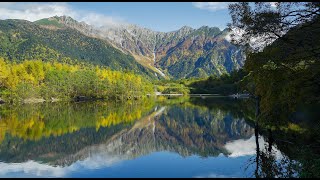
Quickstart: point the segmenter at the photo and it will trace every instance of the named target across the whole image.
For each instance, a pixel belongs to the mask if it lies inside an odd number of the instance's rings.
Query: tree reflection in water
[[[255,169],[252,176],[258,178],[290,178],[299,177],[300,172],[302,167],[301,163],[295,160],[290,158],[283,153],[277,153],[278,150],[271,129],[267,129],[263,136],[259,137],[259,133],[260,129],[259,124],[257,120],[260,113],[260,103],[258,98],[256,98],[256,110],[255,115],[256,121],[254,126],[255,130],[256,153],[255,157],[250,158],[249,162],[246,168],[247,170],[250,165],[255,165]],[[263,138],[267,140],[260,147],[259,140]],[[282,141],[281,143],[292,143],[290,142]]]
[[[281,130],[268,129],[262,122],[255,121],[260,113],[259,108],[255,108],[250,100],[236,100],[219,98],[193,99],[171,99],[161,103],[148,101],[138,103],[114,104],[100,102],[72,104],[57,104],[26,106],[15,109],[0,109],[0,161],[5,162],[8,166],[12,163],[24,163],[30,160],[47,164],[52,168],[56,166],[63,168],[68,168],[79,161],[94,160],[91,162],[101,162],[103,167],[110,160],[121,160],[135,159],[156,152],[174,152],[183,157],[196,155],[204,159],[215,157],[230,159],[236,158],[241,159],[245,156],[252,156],[244,166],[249,169],[250,177],[264,178],[281,177],[319,177],[319,158],[315,155],[319,154],[316,138],[306,140],[305,136],[293,134],[289,135]],[[313,141],[312,148],[302,144],[307,144]],[[246,176],[241,173],[235,176]]]
[[[246,169],[252,165],[256,166],[252,176],[258,178],[291,178],[298,177],[301,172],[302,164],[294,159],[290,159],[288,156],[276,149],[276,144],[273,144],[274,140],[272,136],[271,130],[268,130],[269,132],[267,139],[263,144],[259,143],[265,137],[259,135],[258,130],[259,126],[257,124],[255,127],[256,153],[256,156],[249,159]]]

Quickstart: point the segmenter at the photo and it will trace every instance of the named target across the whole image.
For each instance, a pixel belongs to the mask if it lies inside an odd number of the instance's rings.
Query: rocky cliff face
[[[158,59],[157,64],[162,68],[166,68],[169,74],[176,79],[182,78],[197,77],[205,77],[214,74],[220,75],[224,73],[230,73],[233,69],[238,69],[242,66],[244,61],[244,57],[240,49],[229,42],[225,39],[226,33],[227,35],[227,30],[221,31],[217,28],[212,28],[204,26],[193,31],[182,39],[176,44],[171,48],[162,52],[163,56]]]
[[[190,27],[185,26],[176,31],[168,32],[159,32],[155,31],[135,25],[127,24],[120,25],[116,27],[95,27],[88,25],[83,22],[78,22],[69,17],[64,16],[60,17],[54,17],[36,22],[41,25],[49,21],[78,30],[86,35],[106,40],[122,51],[133,55],[136,57],[144,59],[144,61],[137,61],[146,66],[152,66],[159,69],[170,77],[176,79],[194,77],[206,77],[212,74],[220,75],[224,73],[229,73],[233,70],[238,69],[243,66],[244,60],[244,55],[241,48],[230,43],[226,38],[228,31],[227,29],[222,31],[218,28],[214,27],[203,26],[198,29],[194,29]]]
[[[233,70],[242,67],[244,62],[244,55],[240,48],[227,41],[225,37],[227,36],[228,30],[220,31],[219,28],[204,26],[198,29],[193,29],[189,27],[185,26],[176,31],[166,33],[153,31],[133,25],[129,25],[116,28],[112,28],[105,30],[106,34],[105,38],[109,40],[118,47],[133,54],[148,57],[150,61],[154,61],[154,66],[159,68],[167,74],[175,79],[194,77],[205,77],[214,74],[220,75],[224,73],[229,73]]]

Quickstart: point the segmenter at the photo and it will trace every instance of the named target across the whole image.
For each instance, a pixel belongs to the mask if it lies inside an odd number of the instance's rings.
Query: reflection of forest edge
[[[7,162],[21,162],[31,159],[54,162],[60,164],[60,158],[75,154],[86,147],[96,145],[110,143],[118,138],[122,140],[123,144],[116,148],[124,152],[126,149],[135,148],[136,150],[132,157],[155,151],[166,150],[177,152],[183,156],[187,156],[193,154],[198,154],[202,156],[218,156],[220,153],[229,154],[223,147],[224,143],[233,139],[245,138],[249,138],[253,132],[251,126],[245,126],[245,120],[241,117],[234,117],[229,111],[221,110],[219,105],[212,109],[190,103],[192,101],[184,100],[178,102],[167,100],[169,101],[157,103],[148,101],[137,104],[108,104],[100,102],[90,103],[63,104],[26,106],[15,109],[7,110],[2,110],[1,116],[2,118],[1,122],[6,133],[2,135],[2,142],[0,146],[0,152],[1,160]],[[160,113],[161,107],[166,109]],[[154,137],[157,141],[152,141]]]
[[[281,128],[273,129],[261,122],[257,128],[255,119],[254,102],[250,99],[236,100],[229,98],[204,98],[178,98],[154,101],[139,101],[123,104],[99,102],[77,103],[62,103],[15,107],[10,109],[2,107],[0,114],[1,139],[0,152],[1,161],[8,162],[23,162],[31,159],[37,161],[45,162],[55,165],[69,165],[78,160],[85,160],[89,154],[106,154],[130,159],[158,151],[167,151],[176,152],[183,156],[198,155],[203,157],[212,156],[217,156],[221,153],[227,156],[229,152],[224,148],[225,143],[239,139],[249,139],[254,133],[254,127],[258,131],[259,135],[266,139],[266,144],[257,148],[257,155],[253,161],[256,163],[256,173],[252,176],[261,177],[295,177],[297,172],[303,177],[315,176],[319,169],[318,155],[319,153],[317,136],[311,136],[315,132],[294,130],[288,128],[285,132]],[[282,152],[283,156],[280,162],[275,156],[273,149],[274,144]]]

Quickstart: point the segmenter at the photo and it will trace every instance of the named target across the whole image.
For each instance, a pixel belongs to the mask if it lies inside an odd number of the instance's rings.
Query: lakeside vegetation
[[[72,99],[83,96],[93,98],[98,98],[120,100],[138,98],[142,98],[146,96],[146,94],[153,92],[153,86],[149,81],[141,76],[129,71],[125,72],[112,70],[88,64],[86,65],[71,65],[64,63],[54,62],[44,62],[40,60],[26,61],[19,63],[6,61],[2,58],[0,58],[0,96],[5,102],[12,103],[17,103],[21,102],[46,100],[51,101],[56,99],[63,100]]]
[[[154,95],[156,91],[165,94],[182,94],[184,95],[202,93],[216,93],[224,95],[228,95],[239,92],[239,83],[244,75],[244,70],[235,71],[230,74],[225,74],[220,77],[213,75],[207,78],[197,78],[174,80],[170,80],[152,81],[142,76],[130,71],[118,71],[109,69],[102,66],[97,66],[87,63],[63,63],[55,61],[45,62],[41,60],[29,60],[18,62],[12,62],[0,57],[0,97],[4,102],[12,104],[60,101],[69,101],[81,97],[88,99],[124,100],[137,99],[144,98],[150,95]]]
[[[246,47],[247,57],[244,65],[244,69],[248,74],[244,80],[242,87],[255,96],[260,102],[260,113],[258,118],[271,125],[276,125],[285,124],[289,121],[297,121],[297,114],[304,114],[303,122],[314,117],[306,117],[306,107],[318,107],[320,103],[320,63],[319,59],[320,51],[320,21],[319,17],[320,13],[320,8],[319,3],[296,3],[284,2],[277,5],[280,8],[276,10],[264,5],[267,3],[256,3],[251,8],[249,3],[236,3],[228,7],[232,18],[232,22],[229,28],[240,28],[245,29],[244,34],[237,40],[234,39],[235,43],[240,44]],[[250,46],[251,39],[259,37],[263,40],[266,47],[262,49],[256,49]],[[286,10],[280,9],[285,6]],[[284,31],[285,33],[281,36]]]
[[[188,94],[212,94],[229,95],[242,92],[246,92],[246,90],[242,88],[242,84],[243,85],[246,79],[245,78],[248,74],[244,69],[240,69],[231,72],[230,74],[223,74],[220,76],[214,75],[214,74],[206,78],[193,78],[174,80],[162,80],[155,82],[156,87],[158,92],[162,92],[164,94],[175,94],[175,93],[187,95]]]
[[[36,104],[29,106],[20,105],[12,107],[0,106],[0,115],[1,119],[0,124],[1,131],[0,136],[0,145],[7,134],[26,140],[36,141],[45,137],[55,137],[70,133],[74,133],[84,128],[95,128],[97,132],[99,129],[104,127],[115,126],[119,124],[130,124],[144,116],[151,111],[154,106],[154,101],[144,100],[139,101],[132,101],[125,103],[118,104],[114,102],[102,102],[102,101],[90,103],[77,103],[63,102],[47,104]]]

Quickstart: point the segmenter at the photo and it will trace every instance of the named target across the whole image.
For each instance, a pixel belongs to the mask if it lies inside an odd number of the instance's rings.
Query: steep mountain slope
[[[140,27],[136,25],[125,24],[114,27],[102,27],[98,28],[88,25],[83,22],[78,22],[69,17],[64,16],[58,17],[57,16],[50,18],[37,21],[35,22],[43,27],[52,28],[62,28],[65,26],[75,29],[86,35],[106,40],[111,43],[117,48],[128,54],[132,54],[139,63],[159,74],[165,74],[176,79],[180,78],[197,77],[205,77],[211,74],[221,75],[223,73],[228,73],[235,69],[240,68],[244,62],[244,55],[240,48],[230,43],[226,38],[228,30],[220,31],[220,29],[215,27],[211,27],[204,26],[198,29],[194,29],[190,27],[185,26],[178,30],[166,33],[153,31],[149,29]]]
[[[233,70],[242,67],[244,62],[244,55],[239,47],[233,45],[224,38],[227,36],[228,30],[220,31],[219,28],[204,26],[198,29],[193,29],[190,27],[185,26],[178,30],[166,33],[160,32],[155,32],[148,29],[139,27],[135,25],[128,25],[114,28],[102,28],[99,34],[110,41],[118,47],[139,57],[143,56],[149,59],[145,62],[152,64],[159,69],[175,79],[193,77],[205,77],[213,73],[219,75],[225,73],[229,73]]]
[[[166,69],[168,73],[176,79],[180,78],[197,77],[205,77],[211,74],[215,74],[220,75],[224,73],[230,73],[233,69],[238,69],[243,66],[244,60],[244,56],[241,50],[237,47],[228,42],[225,38],[227,31],[221,31],[217,28],[210,28],[206,26],[203,26],[188,35],[177,44],[173,47],[168,49],[169,50],[164,50],[165,55],[160,58],[157,63],[161,68]]]
[[[55,60],[73,63],[75,62],[80,63],[90,63],[95,65],[106,66],[112,69],[119,70],[128,70],[154,78],[156,77],[152,71],[144,67],[135,61],[134,57],[129,54],[125,54],[106,41],[104,40],[88,36],[74,29],[66,27],[55,21],[49,21],[41,20],[44,25],[40,26],[35,23],[23,20],[0,20],[0,56],[4,57],[11,60],[20,61],[28,59],[41,59],[44,61],[50,61]],[[83,27],[90,27],[87,25],[83,25]]]

